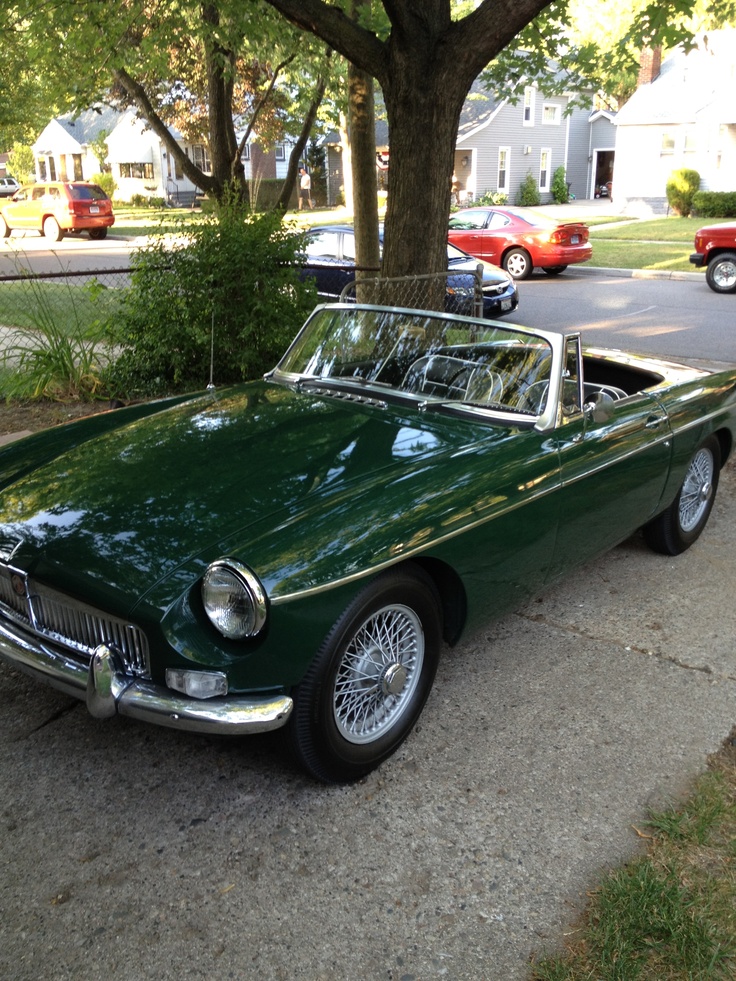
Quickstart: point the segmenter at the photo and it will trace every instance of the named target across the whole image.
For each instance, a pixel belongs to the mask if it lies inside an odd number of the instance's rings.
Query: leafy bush
[[[473,203],[475,205],[487,207],[507,205],[508,199],[508,195],[502,192],[486,191],[483,195],[476,199]]]
[[[538,206],[541,202],[540,194],[536,180],[530,169],[522,182],[517,193],[516,200],[516,204],[520,206],[529,207]]]
[[[693,196],[692,205],[692,211],[700,217],[712,218],[729,217],[736,217],[736,191],[730,192],[697,191]]]
[[[35,181],[35,160],[32,148],[19,143],[15,143],[12,148],[8,156],[7,167],[8,165],[8,173],[16,178],[22,184],[31,183]]]
[[[97,184],[107,195],[112,200],[117,189],[117,185],[111,173],[99,173],[94,175],[90,179],[91,183]]]
[[[569,202],[569,189],[566,180],[566,171],[564,166],[560,165],[554,172],[551,187],[551,193],[554,201],[559,204],[564,204]]]
[[[666,192],[669,205],[677,214],[686,217],[690,215],[694,195],[698,191],[700,184],[700,176],[697,171],[687,168],[683,168],[672,172],[666,186]]]
[[[301,282],[294,255],[303,247],[304,234],[286,229],[277,213],[252,216],[243,202],[233,197],[194,225],[176,219],[178,246],[161,237],[139,252],[133,260],[132,285],[123,308],[122,320],[115,329],[115,342],[123,350],[107,375],[111,390],[127,396],[204,387],[209,380],[211,362],[216,385],[255,378],[274,366],[315,304],[316,295],[312,282]]]

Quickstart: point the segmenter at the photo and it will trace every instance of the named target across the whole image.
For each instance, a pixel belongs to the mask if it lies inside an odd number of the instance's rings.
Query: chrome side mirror
[[[604,392],[595,392],[588,396],[584,404],[583,409],[585,420],[595,423],[604,423],[608,421],[612,418],[615,401],[612,396]]]

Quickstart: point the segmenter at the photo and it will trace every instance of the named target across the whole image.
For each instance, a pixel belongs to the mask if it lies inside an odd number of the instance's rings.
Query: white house
[[[616,116],[616,160],[614,176],[614,198],[626,212],[643,215],[665,213],[667,209],[666,184],[673,170],[688,168],[699,172],[702,190],[736,191],[736,101],[733,96],[736,85],[736,30],[724,30],[707,33],[697,39],[697,46],[687,53],[679,47],[662,62],[657,51],[643,53],[638,89]]]
[[[36,166],[36,176],[38,180],[88,180],[103,168],[95,150],[95,143],[114,129],[121,114],[109,106],[96,106],[77,115],[67,115],[51,120],[41,133],[32,147]]]
[[[132,109],[121,115],[115,127],[106,139],[108,150],[107,160],[117,187],[115,194],[116,200],[129,201],[135,196],[163,198],[171,204],[188,205],[192,203],[198,188],[185,176],[178,163],[158,137]],[[175,128],[169,126],[169,132],[191,160],[206,173],[211,169],[205,145],[188,143]]]
[[[47,125],[33,145],[37,180],[88,180],[101,171],[103,162],[108,165],[117,186],[115,198],[120,201],[130,201],[135,196],[163,198],[168,204],[186,206],[193,204],[198,188],[184,174],[179,164],[157,136],[133,110],[122,111],[106,106],[96,106],[76,115],[70,114],[54,119]],[[246,179],[285,178],[290,148],[289,142],[278,143],[275,147],[263,148],[254,136],[246,145],[242,156]],[[169,132],[190,159],[206,174],[212,170],[207,148],[203,143],[190,143],[173,127],[169,127]],[[104,162],[98,158],[101,136],[107,149]]]

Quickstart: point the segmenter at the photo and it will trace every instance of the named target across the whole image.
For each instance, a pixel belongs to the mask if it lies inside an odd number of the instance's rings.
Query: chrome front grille
[[[76,652],[90,659],[96,647],[104,642],[119,654],[127,673],[144,678],[150,678],[150,665],[147,638],[137,626],[125,620],[111,616],[55,590],[30,580],[22,573],[0,564],[0,614],[30,630],[37,635]]]

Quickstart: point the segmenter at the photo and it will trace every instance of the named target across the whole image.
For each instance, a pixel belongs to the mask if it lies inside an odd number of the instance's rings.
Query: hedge
[[[699,217],[709,218],[736,217],[736,191],[730,192],[697,191],[693,196],[692,205],[692,211]]]

